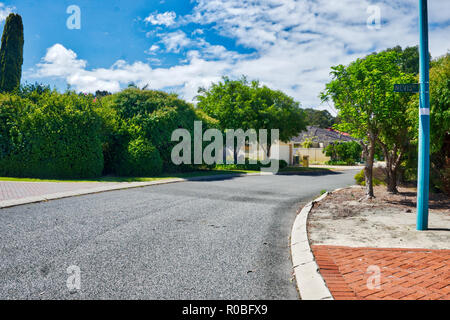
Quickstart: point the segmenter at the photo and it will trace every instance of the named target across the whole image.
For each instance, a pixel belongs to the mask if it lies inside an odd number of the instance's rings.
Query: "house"
[[[281,160],[285,160],[289,165],[295,165],[300,163],[303,156],[309,156],[309,163],[323,163],[332,159],[323,153],[324,148],[331,143],[338,142],[358,141],[348,134],[340,132],[330,128],[325,129],[312,126],[308,126],[306,131],[304,131],[297,136],[292,138],[289,142],[278,142],[271,146],[271,158],[277,158]],[[253,159],[264,157],[264,153],[261,149],[257,152],[252,151],[250,146],[246,144],[245,149],[240,151],[240,155]],[[304,148],[305,143],[309,144],[310,148]]]

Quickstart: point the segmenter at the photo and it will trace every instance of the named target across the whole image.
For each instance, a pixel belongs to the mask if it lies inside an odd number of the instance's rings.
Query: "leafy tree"
[[[449,134],[450,130],[450,54],[447,54],[432,61],[430,71],[430,147],[432,170],[432,181],[440,190],[446,187],[442,185],[444,181],[450,180],[448,167],[446,170],[447,152],[449,151],[444,150],[444,142],[445,136]],[[413,142],[417,146],[419,119],[419,96],[415,95],[409,106],[409,117],[413,123]]]
[[[218,127],[224,132],[228,129],[241,129],[245,131],[249,129],[259,130],[264,129],[268,129],[268,144],[265,151],[267,156],[270,157],[271,140],[270,129],[279,129],[279,139],[282,141],[288,141],[294,136],[305,129],[305,116],[303,111],[299,107],[299,103],[280,91],[273,90],[265,86],[261,86],[258,81],[252,81],[250,84],[244,76],[238,80],[230,80],[224,76],[223,81],[213,84],[208,90],[204,88],[199,88],[198,103],[197,107],[219,122]],[[235,161],[237,157],[237,150],[235,150]]]
[[[112,95],[112,93],[107,91],[105,91],[97,90],[95,93],[95,97],[99,98],[107,96]]]
[[[313,139],[311,138],[305,138],[303,142],[302,143],[302,148],[312,148],[313,146]]]
[[[399,62],[401,69],[404,73],[412,74],[416,75],[419,74],[419,46],[407,47],[403,50],[401,46],[396,46],[396,47],[385,50],[387,51],[391,51],[395,52],[399,54]],[[431,61],[431,54],[429,54],[430,63]]]
[[[19,88],[21,79],[23,59],[23,50],[24,40],[22,19],[20,15],[12,13],[7,17],[1,41],[0,58],[0,92],[10,92]]]
[[[347,142],[339,142],[331,143],[324,149],[324,153],[331,158],[331,162],[339,162],[341,161],[347,164],[352,165],[356,162],[360,161],[362,149],[360,143],[353,141]]]
[[[336,125],[337,129],[349,133],[360,141],[363,150],[363,154],[366,161],[365,165],[366,195],[368,199],[374,197],[373,186],[373,166],[376,144],[380,137],[383,121],[388,120],[390,110],[393,106],[393,86],[394,80],[403,75],[399,66],[399,56],[397,52],[389,51],[370,55],[362,59],[358,59],[347,66],[339,65],[331,68],[332,81],[327,84],[325,91],[320,95],[323,101],[332,100],[339,113],[340,123]]]
[[[386,105],[388,106],[384,111],[384,116],[380,122],[380,133],[376,139],[381,147],[386,163],[385,169],[387,182],[387,191],[393,193],[398,193],[397,187],[398,173],[403,158],[410,147],[411,133],[411,123],[408,118],[408,108],[412,95],[407,93],[394,93],[386,95]],[[412,74],[405,74],[401,73],[392,79],[392,83],[410,83],[415,82],[415,76]]]
[[[328,128],[332,127],[335,122],[335,118],[326,110],[317,110],[310,108],[306,108],[308,109],[304,109],[306,116],[306,122],[308,125],[323,128]]]

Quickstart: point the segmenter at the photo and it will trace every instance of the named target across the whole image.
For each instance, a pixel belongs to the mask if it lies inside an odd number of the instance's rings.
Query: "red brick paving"
[[[450,300],[450,250],[406,249],[382,248],[357,248],[338,246],[315,245],[312,249],[321,273],[331,293],[336,300],[446,300]],[[367,284],[370,276],[375,274],[367,270],[369,266],[376,266],[380,268],[380,289],[370,289]]]
[[[62,192],[100,187],[103,185],[110,185],[115,183],[79,182],[29,182],[7,181],[0,181],[0,201],[20,199],[35,196],[42,196]]]

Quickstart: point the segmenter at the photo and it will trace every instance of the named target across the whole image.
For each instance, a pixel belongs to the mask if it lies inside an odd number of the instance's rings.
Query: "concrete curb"
[[[313,207],[314,204],[323,200],[330,194],[337,192],[346,188],[339,188],[331,192],[327,192],[318,198],[307,204],[298,214],[295,220],[291,233],[291,254],[294,271],[298,289],[302,300],[334,300],[319,271],[319,268],[315,260],[314,256],[310,247],[307,230],[307,222],[308,216]],[[347,188],[352,188],[355,186],[352,186]]]
[[[217,175],[204,176],[188,178],[177,178],[160,180],[145,182],[123,182],[109,186],[103,186],[95,188],[82,189],[74,191],[61,192],[40,196],[27,197],[25,198],[0,201],[0,209],[22,205],[35,203],[84,195],[100,193],[110,191],[123,190],[127,189],[143,187],[173,183],[191,181],[206,181],[218,179],[224,179],[237,177],[250,176],[271,175],[271,173],[257,172],[259,173],[241,173]]]
[[[318,270],[318,266],[315,261],[313,254],[310,247],[307,232],[307,221],[308,215],[312,208],[314,203],[320,201],[328,195],[328,191],[320,197],[306,205],[296,217],[291,233],[291,254],[295,277],[300,295],[302,300],[333,300],[333,298]]]

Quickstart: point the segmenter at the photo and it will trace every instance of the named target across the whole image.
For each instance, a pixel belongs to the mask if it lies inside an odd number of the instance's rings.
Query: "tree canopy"
[[[304,109],[306,116],[306,123],[311,126],[319,127],[324,129],[332,127],[335,123],[336,119],[326,110],[318,110],[310,108],[306,108],[308,109]]]
[[[19,88],[21,79],[23,59],[23,50],[24,40],[22,19],[20,15],[12,13],[7,17],[1,41],[0,58],[0,92],[10,92]]]
[[[373,197],[372,172],[376,143],[383,137],[387,138],[392,131],[385,130],[391,125],[400,124],[406,113],[398,108],[405,105],[397,103],[393,88],[393,83],[406,83],[411,81],[411,76],[401,71],[401,58],[399,53],[391,49],[377,54],[372,54],[362,59],[358,59],[347,66],[339,65],[331,68],[332,81],[326,85],[326,89],[321,96],[324,101],[332,99],[335,107],[339,113],[340,123],[334,126],[339,130],[347,132],[360,140],[366,160],[366,184],[368,197]]]
[[[278,90],[271,89],[266,86],[261,86],[258,81],[248,82],[245,76],[238,80],[234,80],[224,77],[222,81],[215,83],[208,89],[200,88],[197,98],[198,102],[197,107],[219,122],[219,127],[223,132],[229,129],[242,129],[244,130],[253,129],[257,131],[260,129],[267,129],[269,134],[271,129],[279,129],[279,137],[281,141],[288,141],[294,136],[304,130],[306,126],[304,113],[297,102],[291,97]]]

